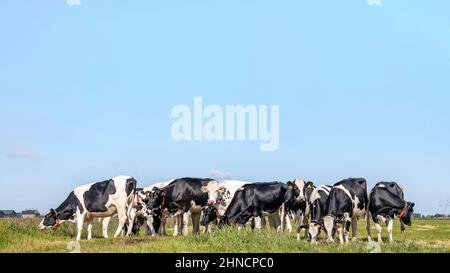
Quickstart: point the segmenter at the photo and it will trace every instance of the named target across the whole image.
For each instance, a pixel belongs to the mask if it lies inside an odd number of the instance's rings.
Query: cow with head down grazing
[[[208,199],[208,195],[204,192],[201,189],[214,179],[202,178],[181,178],[175,180],[165,187],[163,188],[153,188],[148,199],[147,206],[149,210],[161,209],[162,211],[167,210],[170,216],[174,217],[183,226],[177,225],[176,223],[173,236],[178,236],[180,227],[182,230],[182,234],[187,236],[188,232],[187,227],[190,215],[192,217],[193,229],[194,234],[199,233],[200,215],[203,207],[207,205]]]
[[[115,233],[115,237],[119,236],[128,219],[127,212],[130,206],[132,206],[136,187],[136,180],[129,176],[118,176],[105,181],[80,186],[74,189],[63,203],[55,209],[51,209],[38,226],[39,229],[43,229],[57,227],[62,223],[66,221],[76,221],[77,225],[77,240],[81,240],[81,233],[85,222],[88,223],[88,240],[92,239],[92,223],[94,218],[109,218],[117,213],[119,220],[119,225]],[[128,229],[128,236],[133,231]],[[132,222],[129,222],[129,226],[132,226]],[[104,231],[104,236],[107,237]]]
[[[411,217],[413,213],[414,203],[410,202],[404,200],[404,193],[402,187],[398,184],[394,182],[378,182],[369,194],[369,210],[375,223],[376,228],[378,235],[378,242],[382,243],[381,232],[381,223],[383,223],[387,226],[388,236],[388,241],[393,243],[393,222],[397,216],[400,220],[402,233],[405,229],[404,225],[411,225]]]

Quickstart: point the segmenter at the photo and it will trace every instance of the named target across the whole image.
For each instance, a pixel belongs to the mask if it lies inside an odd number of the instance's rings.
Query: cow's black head
[[[305,183],[303,191],[305,196],[306,200],[309,200],[309,198],[314,190],[315,188],[314,183],[311,181],[307,181],[309,182]]]
[[[38,227],[40,229],[44,229],[48,228],[57,227],[60,225],[60,221],[59,216],[56,210],[54,209],[50,209],[49,213],[46,214],[41,222]]]
[[[165,206],[165,194],[164,190],[160,189],[155,187],[150,193],[148,196],[147,207],[147,208],[151,210],[158,207]]]
[[[414,211],[413,209],[415,205],[415,204],[410,202],[406,202],[405,208],[401,211],[400,216],[400,220],[406,225],[410,226],[412,223],[411,219]]]
[[[210,205],[203,209],[203,214],[200,224],[201,222],[201,225],[205,226],[210,223],[217,219],[218,215],[218,211],[217,210],[214,206]]]
[[[285,203],[295,202],[297,200],[300,195],[300,190],[296,184],[290,181],[288,181],[287,184],[288,187],[285,196]]]

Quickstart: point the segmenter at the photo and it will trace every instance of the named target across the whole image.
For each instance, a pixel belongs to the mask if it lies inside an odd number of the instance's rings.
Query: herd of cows
[[[169,216],[175,220],[173,236],[188,235],[188,221],[192,220],[194,234],[200,233],[200,225],[204,226],[203,232],[212,232],[211,226],[221,227],[232,226],[242,230],[248,224],[254,229],[262,230],[268,222],[269,227],[280,232],[292,232],[292,220],[296,223],[297,240],[304,238],[314,243],[322,239],[328,242],[334,242],[337,234],[340,243],[349,242],[350,226],[352,230],[352,240],[356,240],[357,223],[360,218],[366,219],[366,228],[369,242],[371,238],[370,222],[374,221],[378,235],[378,241],[381,242],[381,225],[385,223],[389,235],[388,240],[392,242],[393,223],[395,218],[400,218],[401,230],[405,231],[405,225],[411,225],[414,203],[405,201],[403,190],[396,182],[378,182],[369,193],[365,178],[349,178],[332,185],[322,185],[316,186],[312,183],[299,179],[285,183],[277,182],[257,183],[229,180],[219,182],[213,179],[183,178],[155,184],[145,188],[137,188],[137,181],[129,176],[118,176],[106,181],[88,184],[75,188],[61,205],[47,213],[39,225],[40,229],[57,227],[66,220],[77,224],[77,240],[80,240],[84,224],[87,224],[88,240],[92,239],[92,223],[95,218],[103,219],[102,225],[103,237],[108,238],[108,225],[112,217],[117,215],[119,224],[114,236],[117,237],[124,233],[128,236],[137,233],[141,227],[145,226],[147,235],[166,235],[166,221]],[[302,237],[301,230],[306,230]],[[320,237],[322,231],[325,235]]]

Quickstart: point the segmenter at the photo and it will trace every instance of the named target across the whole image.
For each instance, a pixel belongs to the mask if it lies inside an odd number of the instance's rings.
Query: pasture
[[[318,253],[369,253],[364,222],[359,222],[358,242],[352,242],[346,245],[320,243],[316,245],[311,245],[305,241],[299,242],[295,240],[295,231],[290,236],[287,232],[279,233],[268,230],[260,232],[253,232],[249,229],[242,231],[231,229],[215,230],[212,235],[203,235],[183,237],[166,236],[154,238],[145,236],[142,229],[139,235],[126,238],[111,239],[102,239],[101,234],[101,227],[99,222],[95,221],[93,232],[94,239],[90,241],[82,240],[80,244],[80,251],[84,253],[110,252],[165,253],[213,253],[217,252],[234,253],[303,253],[307,252]],[[69,252],[68,243],[74,240],[76,232],[75,225],[71,223],[64,223],[59,228],[42,231],[37,229],[38,219],[0,219],[0,252]],[[395,221],[394,244],[385,243],[381,244],[381,252],[398,253],[450,252],[450,220],[436,220],[414,219],[412,227],[407,227],[406,233],[400,233],[399,221]],[[112,220],[109,230],[111,237],[117,223]],[[372,224],[372,238],[377,237]],[[383,229],[383,239],[387,236],[386,229]],[[82,239],[86,238],[85,231]],[[173,231],[169,228],[169,234]]]

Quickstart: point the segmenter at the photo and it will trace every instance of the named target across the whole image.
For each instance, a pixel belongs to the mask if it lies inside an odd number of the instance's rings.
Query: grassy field
[[[211,235],[201,235],[175,238],[171,236],[152,238],[141,234],[133,237],[114,239],[102,239],[100,225],[97,221],[94,226],[94,239],[90,241],[82,240],[80,244],[81,252],[149,252],[170,253],[215,252],[263,253],[322,252],[331,253],[338,252],[368,252],[365,229],[362,221],[359,227],[359,240],[345,245],[320,243],[313,246],[305,241],[297,242],[294,238],[295,234],[278,233],[267,230],[262,232],[240,231],[229,229],[217,230]],[[57,229],[41,231],[36,228],[38,219],[1,219],[0,224],[0,252],[69,252],[68,243],[73,240],[76,233],[74,223],[65,223]],[[391,244],[385,243],[381,245],[381,252],[407,253],[426,252],[450,252],[450,220],[421,220],[415,219],[412,227],[408,227],[407,232],[402,234],[399,230],[399,223],[396,222],[394,235],[395,243]],[[116,224],[112,222],[110,226],[110,234],[114,230]],[[387,236],[384,228],[383,237]]]

